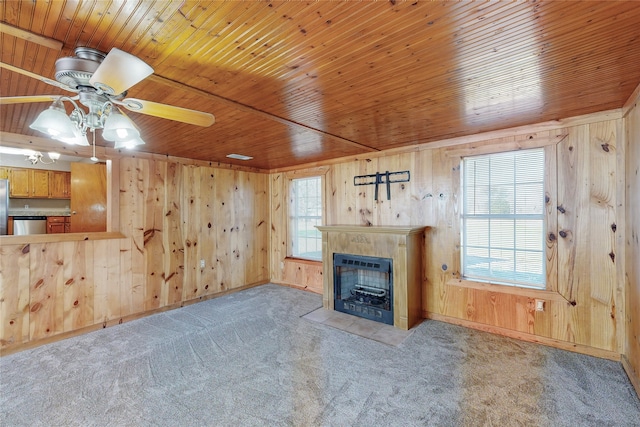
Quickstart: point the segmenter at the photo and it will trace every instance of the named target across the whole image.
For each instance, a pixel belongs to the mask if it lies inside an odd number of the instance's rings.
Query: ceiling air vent
[[[226,156],[228,158],[240,160],[250,160],[254,158],[252,157],[239,154],[230,154]]]

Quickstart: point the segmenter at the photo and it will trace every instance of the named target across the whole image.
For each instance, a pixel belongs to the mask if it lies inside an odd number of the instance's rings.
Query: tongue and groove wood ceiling
[[[379,1],[375,2],[301,1],[120,1],[1,1],[1,61],[49,78],[54,78],[56,58],[74,55],[75,47],[86,46],[108,52],[113,46],[137,56],[153,67],[155,74],[128,90],[128,96],[214,113],[216,123],[206,128],[129,112],[147,143],[136,150],[148,152],[273,170],[330,159],[619,108],[623,106],[640,82],[640,6],[638,2],[502,2]],[[0,105],[0,131],[42,137],[28,126],[49,103]],[[0,73],[0,94],[6,96],[70,93],[3,68]],[[18,37],[6,28],[25,30],[61,44],[60,51],[35,38]],[[244,162],[225,158],[231,152],[250,156],[254,159]],[[97,130],[97,145],[112,145],[101,139]]]

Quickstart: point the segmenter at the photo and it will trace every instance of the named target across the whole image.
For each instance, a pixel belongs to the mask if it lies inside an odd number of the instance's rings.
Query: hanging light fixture
[[[115,142],[118,147],[131,147],[144,144],[137,126],[117,107],[147,115],[205,127],[213,124],[215,120],[212,114],[166,104],[133,98],[127,98],[127,90],[154,73],[154,69],[139,58],[114,47],[108,54],[93,48],[80,46],[76,48],[74,56],[58,58],[55,62],[55,81],[13,66],[8,69],[57,87],[78,94],[71,96],[42,95],[34,96],[0,97],[0,103],[17,103],[55,101],[48,109],[40,113],[29,127],[67,144],[90,146],[86,131],[103,130],[104,140]],[[73,106],[69,115],[63,101],[70,102]]]
[[[29,154],[25,156],[27,156],[25,160],[29,162],[34,165],[39,162],[43,164],[51,164],[60,158],[60,154],[56,152],[49,152],[48,155],[50,161],[45,161],[42,153],[36,151]]]
[[[42,112],[30,126],[30,128],[44,133],[52,138],[68,144],[75,145],[90,146],[87,136],[87,130],[94,131],[98,129],[103,129],[103,138],[108,141],[115,141],[117,145],[129,147],[144,144],[139,131],[131,120],[119,111],[117,107],[103,94],[92,91],[80,91],[78,98],[80,103],[89,108],[89,112],[85,112],[72,98],[62,96],[54,101],[50,107]],[[73,109],[68,117],[62,101],[67,101],[73,104]]]
[[[60,153],[54,152],[49,152],[47,153],[49,160],[45,160],[44,156],[41,152],[30,149],[19,148],[3,146],[0,146],[0,154],[16,155],[18,156],[22,155],[25,156],[25,160],[35,165],[39,162],[45,164],[52,164],[61,157]]]

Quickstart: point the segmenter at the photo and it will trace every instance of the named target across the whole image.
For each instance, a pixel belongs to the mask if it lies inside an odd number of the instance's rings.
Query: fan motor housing
[[[106,56],[106,54],[95,49],[84,47],[77,47],[75,51],[76,56],[72,57],[64,57],[57,60],[55,64],[56,72],[55,77],[58,82],[65,84],[76,90],[82,86],[92,86],[89,82],[93,74],[100,65]]]

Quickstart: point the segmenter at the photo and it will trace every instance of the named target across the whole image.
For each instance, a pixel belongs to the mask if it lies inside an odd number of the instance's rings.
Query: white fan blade
[[[121,101],[111,100],[115,104],[122,106],[130,111],[181,122],[206,127],[210,126],[216,121],[212,114],[170,105],[132,98],[127,98]]]
[[[0,105],[16,104],[23,103],[31,103],[48,102],[52,102],[61,97],[58,95],[37,95],[35,96],[26,96],[4,97],[0,97]]]
[[[153,69],[143,61],[137,57],[113,47],[93,74],[89,81],[91,85],[110,95],[116,95],[120,94],[147,77],[153,73]]]
[[[0,68],[4,68],[8,70],[13,71],[26,76],[43,82],[62,89],[72,92],[78,92],[78,90],[59,82],[22,69],[2,62],[0,62]]]

